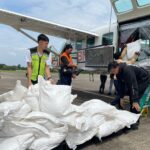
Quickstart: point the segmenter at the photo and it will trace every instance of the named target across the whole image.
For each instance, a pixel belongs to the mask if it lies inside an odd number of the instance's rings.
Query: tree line
[[[0,64],[0,70],[26,70],[26,67],[22,67],[20,64],[16,65],[12,65],[12,66],[4,64]]]

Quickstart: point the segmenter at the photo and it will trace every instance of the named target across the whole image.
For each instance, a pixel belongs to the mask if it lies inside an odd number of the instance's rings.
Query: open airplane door
[[[119,49],[123,49],[125,44],[127,44],[135,41],[140,39],[140,48],[141,46],[140,54],[138,58],[138,65],[142,66],[146,66],[149,68],[147,68],[150,72],[150,0],[111,0],[112,5],[116,14],[118,23],[119,25],[119,36],[118,43],[119,41],[118,47]]]
[[[133,20],[141,18],[144,16],[147,16],[147,18],[150,14],[150,0],[110,0],[111,2],[117,17],[118,22],[119,24],[122,23]]]
[[[116,14],[118,23],[119,25],[119,48],[120,48],[125,44],[135,41],[138,39],[143,39],[143,43],[150,39],[150,0],[111,0],[112,5]],[[148,43],[144,43],[146,44]],[[149,46],[148,44],[147,46]]]
[[[129,43],[138,39],[145,39],[149,40],[150,38],[150,0],[111,0],[112,5],[116,14],[118,23],[119,25],[119,36],[120,34],[119,43],[119,48],[123,44]]]

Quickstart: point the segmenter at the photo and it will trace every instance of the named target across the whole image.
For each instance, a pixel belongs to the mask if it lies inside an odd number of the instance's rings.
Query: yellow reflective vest
[[[37,47],[33,48],[31,48],[30,51],[31,56],[32,60],[32,71],[31,80],[36,81],[38,79],[38,75],[40,75],[44,77],[45,75],[46,60],[48,59],[49,55],[50,52],[48,50],[44,50],[43,53],[44,54],[40,57],[39,57],[37,49]]]

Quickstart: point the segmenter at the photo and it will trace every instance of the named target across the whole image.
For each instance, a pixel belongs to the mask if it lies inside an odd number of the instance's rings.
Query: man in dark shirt
[[[127,63],[122,63],[118,64],[118,63],[114,61],[115,62],[111,62],[108,66],[108,71],[112,74],[116,75],[116,76],[118,80],[121,84],[123,88],[120,89],[122,89],[120,97],[123,98],[123,96],[127,95],[128,94],[130,98],[130,104],[131,106],[130,111],[134,113],[139,113],[140,111],[139,101],[147,87],[149,86],[150,82],[150,75],[148,71],[143,68],[138,67],[130,65],[125,64]]]

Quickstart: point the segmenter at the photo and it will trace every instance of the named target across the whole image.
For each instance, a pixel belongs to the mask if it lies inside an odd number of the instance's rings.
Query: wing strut
[[[37,40],[28,34],[24,31],[20,29],[15,29],[17,30],[32,40],[37,43]]]
[[[18,28],[12,27],[14,28],[18,31],[20,32],[30,39],[37,43],[37,40],[27,33],[21,29],[16,29]],[[49,51],[58,56],[61,55],[57,52],[52,50],[51,48],[53,47],[55,50],[55,48],[52,44],[48,49]]]

